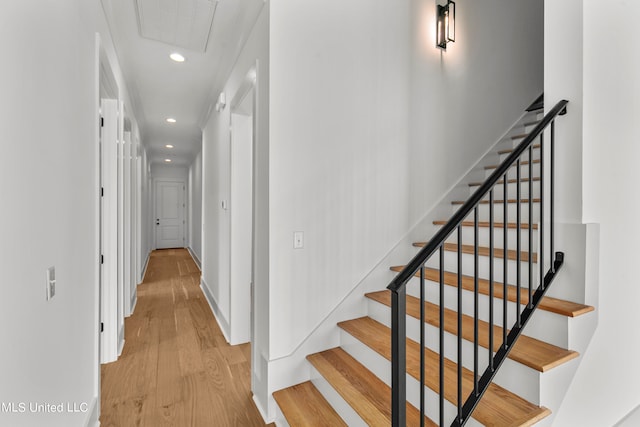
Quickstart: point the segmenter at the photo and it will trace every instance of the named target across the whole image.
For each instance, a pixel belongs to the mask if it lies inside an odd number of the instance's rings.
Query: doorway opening
[[[253,290],[254,276],[254,163],[255,141],[255,93],[256,71],[254,66],[248,73],[232,99],[230,106],[230,128],[231,132],[230,145],[230,288],[230,344],[251,343],[251,368],[253,376],[254,356],[254,294]]]

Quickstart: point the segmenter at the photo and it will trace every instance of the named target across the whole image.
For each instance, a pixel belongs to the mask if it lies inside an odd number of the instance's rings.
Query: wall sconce
[[[455,2],[449,0],[445,6],[437,5],[437,46],[445,51],[448,41],[455,42]]]

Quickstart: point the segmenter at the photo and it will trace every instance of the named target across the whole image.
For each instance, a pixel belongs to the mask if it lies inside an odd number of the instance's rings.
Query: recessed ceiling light
[[[174,146],[170,144],[166,144],[168,145],[165,145],[165,147],[170,149],[173,148],[174,148]]]
[[[168,118],[165,120],[169,123],[176,123],[176,119],[172,118]]]
[[[185,61],[185,57],[182,55],[174,52],[170,54],[170,59],[171,59],[176,62],[183,62]]]
[[[169,163],[173,160],[169,159],[165,159],[164,161],[168,163]]]

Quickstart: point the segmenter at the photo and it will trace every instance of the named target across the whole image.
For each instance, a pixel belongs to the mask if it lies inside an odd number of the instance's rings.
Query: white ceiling
[[[226,79],[264,4],[264,0],[219,0],[216,6],[216,0],[101,0],[107,18],[133,107],[133,113],[140,127],[142,139],[152,163],[164,163],[164,158],[172,158],[172,165],[189,166],[201,148],[201,130],[215,101],[224,84]],[[169,53],[180,52],[187,60],[181,64],[170,60]],[[148,38],[142,37],[138,24],[138,14],[141,9],[144,33]],[[213,19],[207,41],[207,21],[212,15]],[[178,123],[170,124],[165,121],[169,117],[175,118]],[[166,144],[175,145],[173,149],[164,148]]]

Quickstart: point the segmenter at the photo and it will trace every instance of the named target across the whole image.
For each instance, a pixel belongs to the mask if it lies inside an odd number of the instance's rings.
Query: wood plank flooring
[[[138,288],[138,301],[134,314],[125,321],[125,346],[118,361],[102,366],[101,399],[101,427],[143,427],[266,426],[253,402],[250,387],[250,345],[231,346],[227,344],[200,288],[200,272],[187,251],[183,249],[153,251],[144,281]]]

